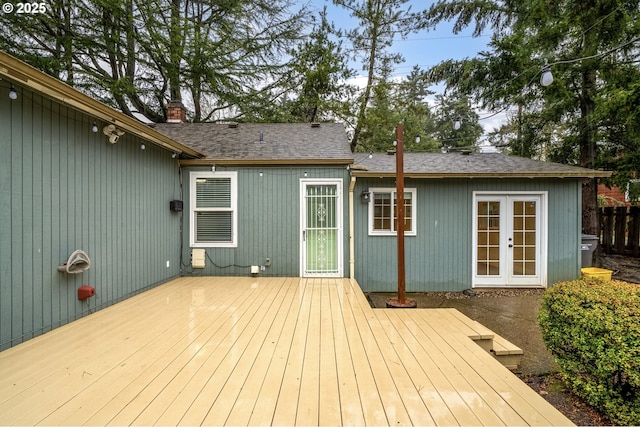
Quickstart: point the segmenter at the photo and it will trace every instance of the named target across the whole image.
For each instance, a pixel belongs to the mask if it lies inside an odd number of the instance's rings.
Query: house
[[[580,275],[581,185],[581,179],[610,175],[605,172],[490,153],[465,153],[406,153],[404,159],[405,189],[405,228],[406,286],[408,291],[460,291],[472,287],[546,287],[558,281],[573,279]],[[395,263],[394,213],[391,204],[395,197],[395,156],[380,154],[356,156],[352,176],[356,181],[354,193],[367,195],[356,205],[354,223],[356,239],[355,256],[355,276],[365,291],[393,291],[397,278]]]
[[[0,207],[0,351],[177,277],[180,273],[180,215],[170,210],[170,201],[181,197],[180,167],[177,158],[199,158],[200,153],[85,95],[0,51],[0,192],[3,200]],[[89,257],[83,272],[67,273],[63,267],[76,250],[81,250]],[[77,290],[84,285],[94,288],[96,296],[80,301]]]
[[[311,276],[344,277],[348,250],[348,203],[349,166],[353,161],[343,125],[334,123],[310,124],[256,124],[166,123],[154,125],[155,129],[205,154],[203,159],[181,160],[184,191],[184,225],[182,258],[188,261],[194,248],[206,251],[203,268],[187,268],[193,275],[247,275],[251,266],[258,269],[261,276]],[[184,109],[180,103],[171,108]]]
[[[396,259],[394,209],[395,157],[387,154],[352,155],[342,123],[280,124],[185,124],[185,109],[179,101],[168,104],[169,123],[147,126],[0,52],[0,190],[6,201],[0,205],[0,345],[3,350],[182,275],[330,277],[354,277],[365,291],[394,291],[396,287]],[[580,274],[580,195],[582,178],[608,175],[602,172],[493,154],[457,154],[409,153],[405,156],[407,291],[457,291],[472,287],[494,286],[543,287]]]
[[[627,188],[622,188],[615,186],[609,187],[603,184],[598,184],[598,202],[603,206],[630,206],[633,204],[637,204],[638,202],[628,190],[628,186],[640,186],[640,180],[634,179],[629,182]]]

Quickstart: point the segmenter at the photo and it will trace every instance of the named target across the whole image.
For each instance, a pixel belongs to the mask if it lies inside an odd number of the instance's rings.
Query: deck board
[[[356,281],[345,279],[218,277],[192,277],[177,279],[0,353],[0,425],[411,425],[571,425],[568,420],[469,338],[470,331],[458,326],[465,320],[460,313],[444,309],[391,310],[370,308]]]

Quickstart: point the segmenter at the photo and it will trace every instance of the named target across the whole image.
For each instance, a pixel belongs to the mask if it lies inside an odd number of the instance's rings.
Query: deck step
[[[511,370],[517,370],[524,353],[523,350],[518,347],[499,335],[495,335],[493,341],[493,348],[491,352],[497,360],[501,362],[504,366]]]
[[[496,334],[491,330],[480,323],[466,316],[458,310],[452,310],[451,313],[455,319],[457,326],[466,333],[466,335],[482,348],[490,353],[507,368],[511,370],[517,370],[523,355],[523,350],[502,337]]]

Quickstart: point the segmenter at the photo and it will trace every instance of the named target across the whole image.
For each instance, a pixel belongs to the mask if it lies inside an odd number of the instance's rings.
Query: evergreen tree
[[[351,101],[355,95],[356,88],[348,82],[354,73],[347,64],[347,56],[344,52],[340,38],[342,34],[327,20],[327,11],[326,7],[318,14],[318,21],[314,17],[311,33],[290,51],[291,60],[287,66],[288,70],[287,77],[271,90],[268,101],[266,96],[261,108],[257,106],[245,112],[243,119],[251,121],[278,122],[312,122],[335,121],[352,122]]]
[[[189,0],[56,0],[45,13],[26,16],[0,14],[0,48],[22,59],[40,69],[75,86],[130,115],[137,111],[152,121],[166,121],[166,103],[171,100],[183,100],[193,113],[192,121],[207,121],[234,115],[250,106],[255,92],[267,91],[284,77],[282,58],[300,34],[305,22],[305,11],[289,12],[293,5],[289,0]]]
[[[360,136],[366,124],[371,122],[366,116],[368,107],[373,95],[374,88],[382,73],[387,72],[389,68],[401,63],[403,59],[400,54],[389,52],[395,37],[405,37],[421,28],[422,22],[418,19],[419,14],[412,12],[407,0],[334,0],[334,4],[346,9],[357,22],[357,27],[346,33],[351,43],[355,56],[363,62],[363,69],[367,82],[357,101],[357,110],[351,143],[352,152],[358,147]]]
[[[627,116],[612,117],[612,112],[632,114],[623,108],[616,110],[615,105],[621,105],[620,99],[637,94],[637,89],[621,77],[638,75],[637,46],[640,29],[637,18],[639,1],[564,0],[555,3],[544,0],[473,1],[455,0],[437,2],[426,15],[426,25],[435,25],[444,20],[454,20],[454,32],[475,23],[474,34],[478,35],[487,30],[493,31],[490,46],[492,50],[473,60],[444,62],[430,71],[427,76],[431,81],[445,80],[448,85],[472,96],[473,100],[492,110],[515,108],[518,112],[510,131],[503,134],[514,152],[527,155],[539,155],[552,160],[573,163],[590,168],[621,163],[619,159],[613,161],[609,147],[621,142],[603,139],[609,137],[623,138],[625,147],[637,151],[640,135]],[[596,204],[597,183],[591,179],[583,183],[583,231],[594,235],[598,232]],[[544,64],[550,64],[556,80],[550,87],[542,88],[538,82]],[[622,162],[631,168],[635,161]],[[632,151],[623,155],[635,157]],[[639,168],[630,173],[637,175]]]

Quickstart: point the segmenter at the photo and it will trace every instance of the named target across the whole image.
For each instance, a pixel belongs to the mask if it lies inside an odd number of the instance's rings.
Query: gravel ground
[[[595,258],[595,266],[607,269],[612,270],[612,278],[616,280],[625,281],[631,283],[640,284],[640,258],[635,258],[617,255],[601,255]]]

